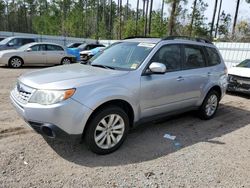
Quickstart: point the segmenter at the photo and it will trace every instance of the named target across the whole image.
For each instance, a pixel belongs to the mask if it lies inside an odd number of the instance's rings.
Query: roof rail
[[[124,40],[128,39],[141,38],[158,38],[160,37],[156,37],[144,36],[129,36],[131,37],[127,37],[122,40]]]
[[[190,40],[198,42],[208,43],[209,44],[214,44],[212,42],[207,39],[202,38],[198,38],[186,36],[168,36],[162,39],[163,40],[170,40],[179,39]]]

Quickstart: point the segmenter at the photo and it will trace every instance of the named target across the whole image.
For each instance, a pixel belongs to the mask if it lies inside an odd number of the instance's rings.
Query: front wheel
[[[89,123],[85,133],[85,141],[90,150],[98,154],[107,154],[112,152],[116,150],[121,146],[125,139],[128,133],[129,127],[129,119],[127,115],[121,108],[114,106],[110,106],[100,111],[97,112]]]
[[[209,92],[203,102],[203,103],[200,108],[199,111],[200,118],[206,120],[213,118],[217,111],[219,103],[219,95],[217,91],[213,90]]]
[[[20,68],[22,65],[23,64],[23,60],[21,58],[17,57],[14,57],[10,59],[9,62],[9,66],[13,68]]]

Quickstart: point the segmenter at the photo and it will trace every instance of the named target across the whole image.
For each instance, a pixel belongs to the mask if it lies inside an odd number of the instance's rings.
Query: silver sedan
[[[75,57],[72,55],[67,53],[67,51],[64,47],[57,44],[51,43],[47,43],[41,42],[43,43],[30,43],[23,46],[15,50],[5,50],[0,52],[0,64],[4,64],[14,68],[18,68],[25,64],[25,65],[29,64],[36,65],[47,64],[45,65],[64,64],[69,64],[75,61]]]

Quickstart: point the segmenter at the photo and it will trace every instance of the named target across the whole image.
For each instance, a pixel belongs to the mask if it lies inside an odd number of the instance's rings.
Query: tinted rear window
[[[220,56],[218,54],[217,50],[213,48],[207,47],[205,47],[207,52],[208,58],[208,65],[211,66],[216,65],[221,63]]]

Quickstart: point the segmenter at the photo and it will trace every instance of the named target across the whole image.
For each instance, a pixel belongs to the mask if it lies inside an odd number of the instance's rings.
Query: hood
[[[232,67],[234,68],[230,68],[228,71],[228,74],[233,75],[239,76],[242,77],[246,77],[250,78],[250,68],[238,67]]]
[[[115,77],[121,76],[126,74],[130,71],[121,71],[101,68],[88,65],[78,64],[71,65],[65,65],[49,68],[44,69],[37,71],[27,73],[23,75],[19,78],[19,81],[28,86],[39,89],[65,89],[72,88],[98,81],[104,82],[108,79]]]
[[[87,54],[91,53],[91,50],[83,50],[85,51],[81,51],[80,54]]]

